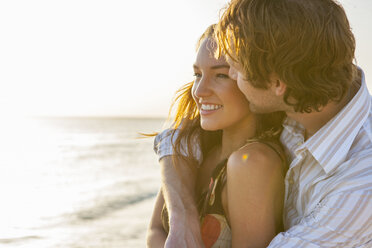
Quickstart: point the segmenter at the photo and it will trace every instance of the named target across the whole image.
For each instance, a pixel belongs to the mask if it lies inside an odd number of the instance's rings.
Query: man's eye
[[[230,77],[226,74],[217,74],[216,76],[219,78],[228,78]]]
[[[201,75],[200,73],[194,73],[194,77],[198,78],[202,76]]]

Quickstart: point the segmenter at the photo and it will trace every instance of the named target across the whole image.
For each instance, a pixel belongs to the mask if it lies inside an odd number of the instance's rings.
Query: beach
[[[152,149],[153,138],[139,138],[139,132],[149,133],[161,130],[164,119],[104,118],[73,118],[61,119],[40,119],[20,125],[19,136],[8,139],[8,144],[1,144],[8,152],[0,158],[2,173],[1,179],[3,197],[0,216],[2,220],[0,227],[0,247],[77,248],[134,247],[145,247],[145,237],[154,202],[160,183],[160,173],[156,157]],[[19,145],[20,140],[24,141]]]

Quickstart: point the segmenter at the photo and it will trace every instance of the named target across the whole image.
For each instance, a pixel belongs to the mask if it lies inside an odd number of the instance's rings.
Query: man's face
[[[229,75],[232,79],[236,80],[239,88],[245,96],[249,102],[249,106],[251,111],[255,113],[268,113],[272,112],[285,110],[283,103],[282,98],[277,96],[275,93],[275,83],[272,82],[268,84],[268,89],[265,89],[253,87],[251,83],[247,80],[245,78],[242,67],[241,65],[235,62],[230,59],[226,59],[230,65]]]

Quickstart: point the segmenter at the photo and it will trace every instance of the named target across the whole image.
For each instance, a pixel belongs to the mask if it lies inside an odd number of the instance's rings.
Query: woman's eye
[[[228,78],[230,77],[226,74],[222,74],[220,73],[216,75],[218,78]]]
[[[201,75],[200,73],[194,73],[194,77],[198,78],[202,76]]]

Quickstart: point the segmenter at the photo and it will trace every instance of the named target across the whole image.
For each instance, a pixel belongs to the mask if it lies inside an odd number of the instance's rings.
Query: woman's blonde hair
[[[181,147],[186,143],[188,156],[183,157],[192,169],[196,169],[198,164],[198,159],[194,148],[196,145],[194,140],[199,140],[201,145],[201,152],[204,158],[210,151],[214,147],[221,144],[222,136],[222,131],[207,131],[202,129],[200,125],[200,115],[196,104],[192,96],[192,89],[194,81],[186,84],[181,88],[177,92],[170,111],[176,106],[175,116],[173,120],[172,129],[172,139],[176,141],[172,144],[176,154],[183,154],[181,151]],[[256,137],[263,139],[277,139],[279,136],[282,129],[282,123],[284,116],[284,112],[278,112],[274,113],[257,115],[257,122]],[[211,39],[215,40],[215,30],[216,24],[209,26],[199,39],[196,47],[198,50],[202,42],[206,39]],[[178,130],[177,138],[175,140],[173,137],[176,134],[176,130]]]

